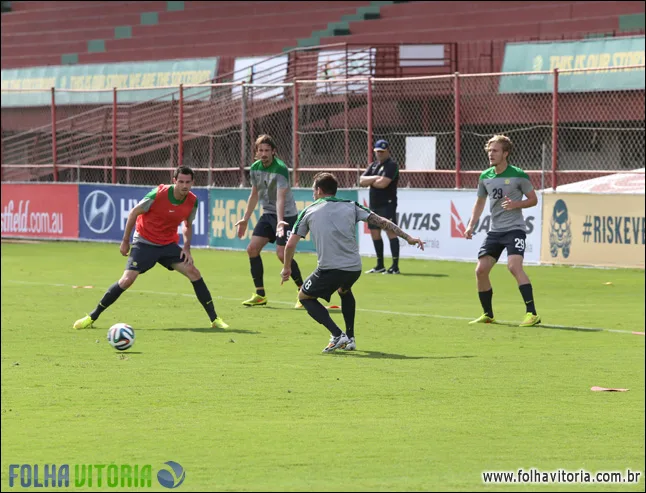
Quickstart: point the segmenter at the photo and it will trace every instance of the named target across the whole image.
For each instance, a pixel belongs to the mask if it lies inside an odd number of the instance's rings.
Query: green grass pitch
[[[181,491],[644,491],[644,479],[638,484],[484,485],[481,472],[529,470],[644,471],[644,336],[630,333],[644,330],[644,271],[527,267],[544,327],[522,328],[510,324],[469,326],[466,322],[482,313],[475,288],[474,263],[401,260],[402,276],[362,275],[354,290],[357,301],[357,353],[320,354],[330,335],[302,310],[293,310],[297,290],[292,282],[280,286],[280,265],[270,248],[263,253],[269,307],[244,308],[240,303],[254,291],[246,252],[194,250],[194,258],[213,296],[218,314],[232,327],[229,331],[213,330],[187,279],[160,266],[143,275],[89,330],[72,330],[73,322],[94,308],[108,286],[119,278],[126,263],[115,244],[56,243],[2,244],[2,491],[8,490],[8,464],[152,464],[154,472],[168,460],[179,462],[187,472]],[[511,275],[502,264],[492,271],[496,318],[518,324],[524,314],[522,298]],[[134,326],[137,340],[131,350],[119,354],[106,341],[107,328],[118,321]],[[305,277],[316,266],[314,255],[296,254]],[[629,388],[625,393],[591,392],[592,386]],[[364,259],[364,270],[373,266],[374,259]],[[332,316],[343,327],[342,314]]]

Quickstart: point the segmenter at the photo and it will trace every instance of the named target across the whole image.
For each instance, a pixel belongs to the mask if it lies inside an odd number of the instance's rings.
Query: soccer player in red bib
[[[190,249],[192,234],[192,224],[198,208],[198,199],[191,191],[194,174],[191,168],[185,166],[175,169],[173,185],[160,185],[150,192],[130,211],[120,247],[121,254],[128,257],[126,268],[121,278],[108,289],[93,312],[75,322],[72,328],[83,329],[92,326],[104,310],[114,303],[125,290],[132,286],[138,276],[149,270],[158,263],[170,270],[178,271],[191,281],[197,297],[209,316],[213,328],[225,329],[229,327],[216,313],[211,295],[199,271],[194,265]],[[178,226],[183,223],[184,247],[179,246]],[[130,236],[136,223],[136,229],[131,247]]]

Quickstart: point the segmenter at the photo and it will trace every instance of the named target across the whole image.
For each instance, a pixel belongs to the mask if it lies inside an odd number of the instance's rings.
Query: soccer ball
[[[111,346],[117,350],[122,351],[130,348],[133,346],[135,339],[134,329],[130,326],[124,323],[117,323],[108,329],[107,339]]]

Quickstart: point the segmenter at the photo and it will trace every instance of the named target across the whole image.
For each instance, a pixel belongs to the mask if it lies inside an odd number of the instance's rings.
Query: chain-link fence
[[[645,156],[644,151],[644,125],[645,111],[644,90],[605,90],[583,93],[572,92],[558,93],[558,134],[557,138],[558,160],[558,183],[568,183],[600,175],[583,171],[611,170],[617,172],[624,172],[644,167]],[[599,70],[586,74],[592,87],[602,86],[604,78],[608,76],[608,71]],[[582,71],[576,71],[569,74],[562,74],[559,79],[582,76]],[[643,69],[636,75],[643,80]]]
[[[243,136],[242,119],[242,92],[239,84],[221,84],[206,88],[189,88],[182,96],[182,112],[183,118],[182,133],[183,147],[182,164],[192,167],[196,172],[196,183],[200,185],[221,186],[237,186],[241,179],[242,140]]]
[[[123,120],[115,117],[114,91],[105,93],[106,99],[112,99],[113,104],[90,105],[76,104],[56,104],[54,113],[56,121],[56,160],[59,181],[105,182],[110,183],[112,179],[112,150],[113,122]],[[58,95],[62,97],[66,94],[62,91]]]
[[[298,143],[297,166],[297,181],[299,186],[310,187],[317,172],[327,170],[334,172],[340,182],[340,187],[352,187],[358,183],[358,177],[367,164],[368,87],[369,79],[348,79],[332,80],[308,81],[299,82],[296,87],[297,95],[298,113],[296,134]]]
[[[372,147],[379,138],[388,140],[392,157],[401,166],[400,187],[433,188],[475,188],[478,176],[488,164],[483,145],[495,134],[509,135],[515,147],[508,161],[527,171],[536,188],[545,188],[613,173],[624,173],[644,167],[644,88],[608,90],[609,69],[543,72],[458,75],[389,79],[360,77],[262,84],[240,82],[171,87],[156,99],[134,103],[130,88],[104,92],[99,104],[87,104],[99,91],[42,91],[52,104],[35,107],[2,108],[2,181],[46,181],[99,182],[153,185],[168,181],[179,164],[193,167],[197,186],[248,186],[248,168],[254,160],[254,142],[260,134],[270,134],[277,143],[279,157],[293,169],[293,183],[309,188],[314,175],[321,170],[333,170],[343,187],[357,186],[360,174],[374,158]],[[644,66],[637,66],[624,70],[643,75]]]
[[[289,167],[293,167],[294,160],[293,149],[293,84],[245,84],[240,88],[244,125],[244,160],[241,165],[248,168],[255,159],[255,142],[259,136],[266,134],[272,137],[276,145],[277,157],[286,163]],[[249,175],[245,173],[243,185],[249,186]]]
[[[552,148],[552,117],[553,97],[552,92],[513,93],[501,92],[501,74],[478,74],[459,77],[460,145],[459,163],[462,172],[461,185],[466,188],[476,188],[481,170],[489,166],[485,146],[486,142],[495,134],[503,134],[511,139],[513,146],[508,162],[523,169],[527,172],[536,188],[544,188],[545,180],[545,173],[551,171]],[[511,87],[521,87],[528,74],[504,75],[505,82]]]
[[[393,159],[399,163],[402,169],[399,186],[419,188],[449,188],[455,186],[455,105],[455,76],[436,76],[438,77],[405,79],[402,83],[395,79],[374,80],[372,92],[372,128],[373,140],[384,139],[388,141]]]

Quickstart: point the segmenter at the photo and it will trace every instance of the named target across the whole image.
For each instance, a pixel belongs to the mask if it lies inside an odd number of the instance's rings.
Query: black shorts
[[[270,243],[275,243],[280,246],[285,246],[287,242],[298,216],[285,217],[284,220],[289,224],[288,227],[284,228],[285,234],[281,237],[276,237],[277,218],[277,214],[269,214],[265,213],[260,218],[253,231],[253,236],[257,236],[265,238],[268,238]]]
[[[372,212],[389,220],[397,225],[396,214],[397,205],[393,203],[384,205],[370,208]],[[368,225],[369,229],[374,230],[378,230],[382,228],[369,223]]]
[[[494,257],[497,262],[504,249],[507,248],[507,255],[519,255],[524,256],[526,244],[526,233],[520,229],[506,232],[489,232],[486,237],[482,245],[478,254],[478,258],[488,255]]]
[[[345,291],[349,290],[360,277],[362,271],[347,271],[334,269],[326,270],[321,270],[317,268],[305,281],[302,288],[303,293],[311,297],[322,298],[329,302],[332,294],[341,287]]]
[[[132,244],[129,256],[127,261],[126,270],[132,270],[137,271],[142,274],[152,268],[157,263],[161,264],[169,270],[174,270],[172,264],[184,262],[180,257],[181,249],[179,245],[175,243],[162,246],[157,246],[136,241]]]

